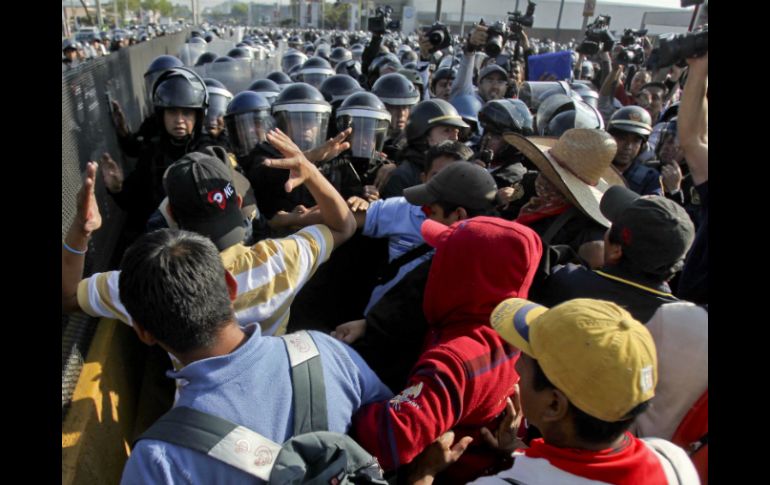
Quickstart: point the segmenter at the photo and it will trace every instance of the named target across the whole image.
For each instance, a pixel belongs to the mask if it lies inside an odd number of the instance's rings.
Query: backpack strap
[[[294,410],[294,436],[314,431],[328,431],[325,386],[320,355],[319,351],[310,334],[305,330],[282,336],[289,355],[292,371],[293,400]]]
[[[545,233],[541,239],[544,246],[549,245],[551,240],[565,224],[577,214],[578,210],[575,206],[571,206],[570,208],[560,214],[558,218],[550,225]]]
[[[281,448],[278,444],[249,429],[226,420],[188,407],[179,406],[171,409],[158,420],[136,440],[134,444],[143,439],[159,440],[195,450],[228,464],[258,478],[267,481]]]
[[[384,266],[377,278],[377,284],[383,284],[393,279],[397,275],[400,268],[410,262],[415,260],[434,249],[426,243],[423,243],[414,247],[388,263]]]

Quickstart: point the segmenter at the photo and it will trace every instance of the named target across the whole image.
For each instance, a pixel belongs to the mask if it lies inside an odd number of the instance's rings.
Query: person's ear
[[[243,202],[243,198],[240,194],[236,194],[236,202],[239,208],[242,208]]]
[[[139,339],[145,344],[149,346],[153,346],[158,342],[156,338],[140,324],[135,321],[132,321],[132,327],[136,333]]]
[[[607,241],[605,245],[604,253],[605,253],[604,261],[604,265],[617,265],[620,260],[621,260],[623,252],[622,251],[622,245]]]
[[[555,388],[551,388],[549,391],[549,401],[540,416],[544,423],[561,421],[567,416],[569,409],[569,400],[563,392]]]
[[[457,215],[457,220],[464,220],[468,218],[468,214],[465,208],[463,207],[458,207],[455,212]]]
[[[237,282],[234,277],[229,271],[225,270],[225,278],[228,289],[229,296],[231,301],[235,301],[237,295],[237,291],[238,287]]]

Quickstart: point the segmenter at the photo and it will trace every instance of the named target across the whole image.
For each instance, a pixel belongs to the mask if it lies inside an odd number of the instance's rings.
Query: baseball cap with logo
[[[168,168],[164,177],[164,184],[173,216],[181,229],[190,230],[210,238],[221,251],[244,240],[245,234],[242,215],[230,168],[218,158],[213,150],[208,148],[202,151],[189,153]]]
[[[591,416],[606,422],[624,421],[633,409],[653,397],[657,379],[657,360],[655,344],[649,331],[625,310],[611,302],[589,299],[573,299],[549,309],[525,299],[511,298],[501,302],[491,313],[490,323],[503,339],[537,361],[547,378],[579,409]]]
[[[481,210],[494,208],[497,191],[496,183],[487,170],[478,165],[465,161],[458,161],[450,164],[441,170],[427,183],[404,189],[404,196],[410,204],[421,206],[429,205],[440,201],[455,204],[466,209]]]
[[[642,197],[624,186],[613,186],[606,191],[600,203],[600,211],[615,226],[621,237],[623,254],[638,270],[651,274],[667,276],[681,269],[686,255],[693,242],[695,234],[694,224],[685,210],[678,204],[664,197],[651,195]]]

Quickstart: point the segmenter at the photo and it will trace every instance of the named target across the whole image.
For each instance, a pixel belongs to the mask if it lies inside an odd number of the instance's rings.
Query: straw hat
[[[613,185],[626,185],[624,179],[611,165],[617,150],[616,142],[610,134],[602,130],[594,129],[576,128],[566,131],[560,138],[532,137],[526,138],[513,132],[505,133],[503,138],[534,163],[547,179],[565,195],[573,204],[598,223],[607,227],[612,223],[602,215],[599,205],[604,192]]]

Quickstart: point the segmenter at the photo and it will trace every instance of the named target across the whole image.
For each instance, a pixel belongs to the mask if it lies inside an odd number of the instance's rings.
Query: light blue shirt
[[[290,438],[293,432],[293,398],[289,358],[282,338],[262,336],[258,325],[254,324],[243,329],[250,335],[242,347],[227,355],[205,359],[191,363],[177,372],[170,371],[166,374],[171,378],[182,379],[187,383],[180,389],[177,405],[186,406],[221,417],[248,428],[279,444]],[[320,352],[325,384],[329,431],[345,433],[349,430],[352,415],[364,404],[390,399],[393,394],[380,380],[355,350],[343,343],[319,332],[309,331]],[[132,452],[123,472],[121,484],[225,483],[261,483],[257,478],[220,461],[187,448],[155,440],[141,440]]]
[[[362,234],[374,238],[389,238],[388,250],[390,262],[424,242],[421,232],[421,227],[426,217],[421,207],[410,204],[404,197],[400,196],[377,200],[369,206]],[[364,311],[364,315],[368,314],[372,306],[378,302],[386,292],[396,284],[411,270],[432,256],[433,250],[401,266],[394,278],[387,282],[374,288],[369,301]]]

